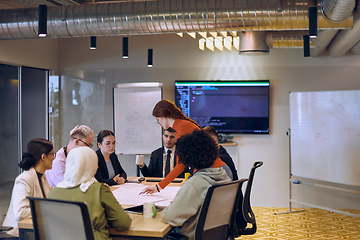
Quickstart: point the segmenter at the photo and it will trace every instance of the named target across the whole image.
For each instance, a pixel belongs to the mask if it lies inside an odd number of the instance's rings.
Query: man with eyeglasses
[[[157,149],[151,153],[149,166],[147,168],[146,164],[138,165],[141,172],[144,177],[164,177],[173,169],[176,164],[175,148],[176,138],[176,130],[170,128],[165,130],[163,134],[163,146]],[[189,171],[186,169],[177,177],[184,178],[184,173]]]
[[[46,177],[49,183],[54,188],[59,182],[63,181],[65,171],[66,159],[69,152],[73,149],[78,147],[85,146],[92,148],[94,139],[95,139],[95,135],[92,129],[85,125],[79,125],[70,131],[70,140],[67,146],[63,147],[59,149],[54,160],[52,164],[52,169],[45,171]]]

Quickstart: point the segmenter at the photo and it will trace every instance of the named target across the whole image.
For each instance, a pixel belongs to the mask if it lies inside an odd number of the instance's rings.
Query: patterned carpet
[[[312,239],[325,239],[329,240],[342,239],[347,239],[360,240],[360,218],[348,216],[319,209],[310,208],[306,208],[306,211],[294,213],[274,215],[274,212],[285,212],[289,210],[288,208],[275,208],[253,207],[253,210],[256,216],[257,227],[257,231],[255,235],[242,236],[235,239],[239,240],[256,239],[274,239],[278,240],[287,239],[303,240]],[[360,211],[354,210],[348,210],[348,212],[360,214]],[[299,209],[291,209],[295,211]]]

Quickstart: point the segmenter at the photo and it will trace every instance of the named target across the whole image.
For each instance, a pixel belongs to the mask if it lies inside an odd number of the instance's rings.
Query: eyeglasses
[[[52,153],[48,153],[51,154],[54,159],[56,158],[56,152]]]
[[[117,142],[111,142],[113,143],[109,142],[108,142],[103,143],[107,146],[113,145],[114,146],[118,145],[117,144]]]
[[[79,138],[75,138],[73,139],[77,139],[83,143],[90,148],[94,147],[93,146],[93,144],[89,144],[85,142]]]
[[[153,120],[156,122],[154,123],[160,124],[158,119]]]

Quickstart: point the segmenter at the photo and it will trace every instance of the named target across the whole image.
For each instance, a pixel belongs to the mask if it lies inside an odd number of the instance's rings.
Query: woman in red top
[[[163,129],[167,129],[171,127],[177,131],[176,138],[177,139],[186,134],[191,133],[195,130],[201,129],[200,125],[193,120],[185,116],[183,112],[172,102],[167,100],[160,100],[155,106],[152,114]],[[160,182],[154,186],[149,186],[144,189],[142,193],[153,193],[158,192],[166,187],[170,183],[180,174],[182,173],[186,166],[177,160],[177,164],[169,174]],[[214,169],[215,168],[225,165],[218,156],[213,165]]]

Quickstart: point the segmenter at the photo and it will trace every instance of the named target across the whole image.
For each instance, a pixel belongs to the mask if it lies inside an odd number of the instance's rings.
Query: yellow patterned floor
[[[274,212],[284,212],[288,211],[288,208],[275,208],[253,207],[253,210],[256,216],[256,220],[258,229],[255,235],[243,236],[237,238],[237,240],[258,239],[277,239],[275,240],[290,239],[294,240],[323,239],[331,240],[340,239],[347,239],[360,240],[360,218],[348,216],[319,209],[307,208],[302,212],[274,215]],[[351,210],[350,213],[360,214],[360,211]],[[295,211],[299,209],[291,209]]]

